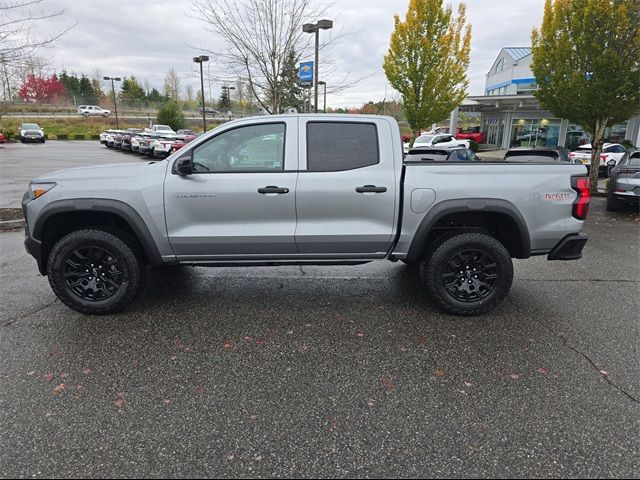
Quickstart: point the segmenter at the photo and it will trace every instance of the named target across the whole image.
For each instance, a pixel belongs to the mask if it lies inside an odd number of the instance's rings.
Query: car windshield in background
[[[423,144],[429,143],[433,140],[434,136],[435,135],[421,135],[416,139],[414,143],[418,143]]]
[[[22,125],[22,129],[27,130],[33,130],[31,129],[38,130],[39,128],[40,127],[36,124],[26,123]]]
[[[629,165],[631,166],[635,166],[640,167],[640,152],[637,152],[632,154],[629,160]]]
[[[448,156],[449,152],[442,150],[430,150],[422,152],[418,149],[414,150],[411,150],[405,158],[405,162],[429,162],[446,161]]]
[[[529,162],[536,163],[534,162],[552,163],[559,162],[559,157],[557,152],[553,151],[538,151],[534,152],[530,151],[510,151],[505,154],[504,160],[510,162]]]

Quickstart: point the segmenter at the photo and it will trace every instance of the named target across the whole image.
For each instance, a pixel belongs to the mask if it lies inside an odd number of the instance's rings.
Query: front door
[[[193,174],[184,176],[171,173],[170,164],[165,185],[165,213],[169,240],[179,261],[192,261],[276,258],[297,253],[294,236],[296,220],[295,205],[295,186],[297,175],[297,124],[293,118],[282,121],[233,125],[176,157],[191,153],[193,161]]]

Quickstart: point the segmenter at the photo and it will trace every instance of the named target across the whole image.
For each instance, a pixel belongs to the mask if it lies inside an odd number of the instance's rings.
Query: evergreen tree
[[[304,107],[304,92],[299,83],[298,57],[293,49],[291,49],[285,58],[285,62],[283,66],[283,76],[281,85],[282,89],[281,100],[280,104],[285,109],[291,107],[295,108],[300,112],[302,112]]]
[[[227,88],[223,88],[218,103],[218,108],[221,112],[225,113],[230,110],[231,110],[231,101],[229,95],[229,91]]]
[[[94,105],[98,103],[98,99],[96,94],[90,81],[87,76],[83,74],[80,79],[79,84],[79,102],[81,101],[82,103]]]
[[[120,101],[124,104],[137,107],[142,106],[146,98],[144,90],[133,74],[130,78],[123,78],[120,95]]]

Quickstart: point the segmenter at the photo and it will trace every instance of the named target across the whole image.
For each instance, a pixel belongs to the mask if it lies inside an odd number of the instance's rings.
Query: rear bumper
[[[548,256],[548,260],[576,260],[582,258],[582,251],[588,239],[587,235],[583,233],[578,233],[565,236],[551,251]]]

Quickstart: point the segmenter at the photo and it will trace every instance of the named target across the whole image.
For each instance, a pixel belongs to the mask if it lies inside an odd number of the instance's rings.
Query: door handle
[[[383,193],[387,191],[387,187],[379,187],[372,185],[363,185],[365,186],[355,188],[356,192],[361,193]]]
[[[275,186],[267,186],[262,188],[258,188],[258,193],[263,194],[284,194],[289,193],[289,189]]]

